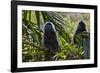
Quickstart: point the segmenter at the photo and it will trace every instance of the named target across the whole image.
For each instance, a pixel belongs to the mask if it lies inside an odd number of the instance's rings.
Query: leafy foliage
[[[79,16],[76,18],[75,16],[75,18],[71,16],[71,13],[59,12],[53,12],[49,11],[51,12],[43,11],[37,11],[23,10],[22,15],[22,23],[23,21],[22,28],[22,54],[23,62],[28,62],[43,61],[47,61],[49,60],[44,57],[47,55],[48,55],[55,59],[56,60],[69,60],[80,59],[84,59],[83,55],[84,53],[83,47],[81,46],[82,47],[77,47],[77,44],[75,45],[72,44],[71,41],[72,36],[74,28],[76,27],[77,21],[84,17],[85,22],[86,20],[87,25],[86,25],[89,32],[89,21],[90,17],[88,13],[72,13],[75,14],[81,14],[76,16]],[[41,46],[41,41],[43,34],[43,26],[44,26],[46,22],[47,22],[50,21],[54,24],[57,31],[57,35],[59,39],[58,39],[60,43],[61,47],[61,50],[55,54],[53,52],[49,52],[51,51],[45,49],[45,47]],[[78,37],[81,38],[83,37]],[[87,37],[89,37],[88,35]]]

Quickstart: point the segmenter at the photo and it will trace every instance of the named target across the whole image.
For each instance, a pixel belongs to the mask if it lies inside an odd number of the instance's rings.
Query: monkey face
[[[84,22],[82,21],[80,21],[78,25],[78,30],[86,31],[86,27]]]
[[[55,28],[53,24],[54,23],[48,22],[47,22],[45,26],[44,31],[49,33],[50,32],[56,32]]]
[[[81,32],[86,31],[86,24],[82,21],[80,21],[77,26],[75,33],[76,34],[83,33]]]

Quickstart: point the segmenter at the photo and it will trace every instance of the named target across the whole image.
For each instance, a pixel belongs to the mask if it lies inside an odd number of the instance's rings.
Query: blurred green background
[[[42,11],[25,10],[23,10],[22,13],[22,23],[23,21],[22,28],[22,61],[25,62],[30,62],[45,61],[49,61],[45,59],[45,55],[50,55],[53,53],[49,52],[48,54],[48,52],[44,47],[43,49],[41,45],[41,41],[43,34],[43,29],[45,25],[46,22],[51,21],[55,26],[57,33],[56,31],[58,38],[59,42],[61,46],[61,50],[60,52],[56,52],[53,56],[55,59],[55,61],[60,60],[71,60],[86,59],[84,56],[84,48],[83,46],[79,47],[75,47],[79,44],[73,45],[71,41],[72,37],[72,36],[77,25],[80,20],[84,20],[84,23],[85,21],[87,31],[90,32],[90,14],[88,13],[84,13],[68,12],[62,12]]]

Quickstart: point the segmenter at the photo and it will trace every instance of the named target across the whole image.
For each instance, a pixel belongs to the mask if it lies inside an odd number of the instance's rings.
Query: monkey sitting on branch
[[[78,48],[83,47],[84,54],[83,54],[85,59],[89,59],[90,57],[90,34],[91,33],[87,32],[86,28],[86,24],[82,21],[81,20],[78,24],[76,29],[72,37],[72,44],[76,44]]]
[[[49,60],[55,60],[51,57],[55,55],[55,53],[59,51],[60,50],[60,46],[57,35],[56,34],[56,30],[54,24],[52,22],[48,22],[45,24],[44,31],[44,35],[43,35],[41,44],[45,47],[47,47],[45,48],[49,50],[49,53],[47,53],[46,58]]]

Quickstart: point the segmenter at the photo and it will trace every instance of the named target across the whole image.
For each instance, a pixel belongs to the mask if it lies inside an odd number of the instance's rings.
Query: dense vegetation
[[[44,61],[48,61],[45,59],[45,55],[49,55],[55,58],[55,60],[70,60],[81,59],[85,59],[84,54],[84,46],[80,45],[82,46],[78,47],[79,43],[77,44],[72,44],[71,40],[72,38],[73,33],[77,25],[79,20],[84,20],[86,24],[86,28],[89,33],[90,29],[90,15],[87,13],[77,13],[73,12],[75,13],[69,12],[53,12],[41,11],[37,11],[23,10],[22,15],[22,20],[23,24],[21,25],[23,26],[22,29],[22,54],[23,62],[27,62]],[[48,50],[44,49],[46,48],[41,46],[41,41],[43,34],[43,28],[46,22],[48,22],[48,21],[52,22],[55,26],[57,33],[56,31],[61,47],[61,51],[57,52],[53,56],[53,53],[48,51]],[[83,37],[79,37],[77,38],[81,38]],[[84,37],[86,38],[90,37],[88,36],[89,37]]]

